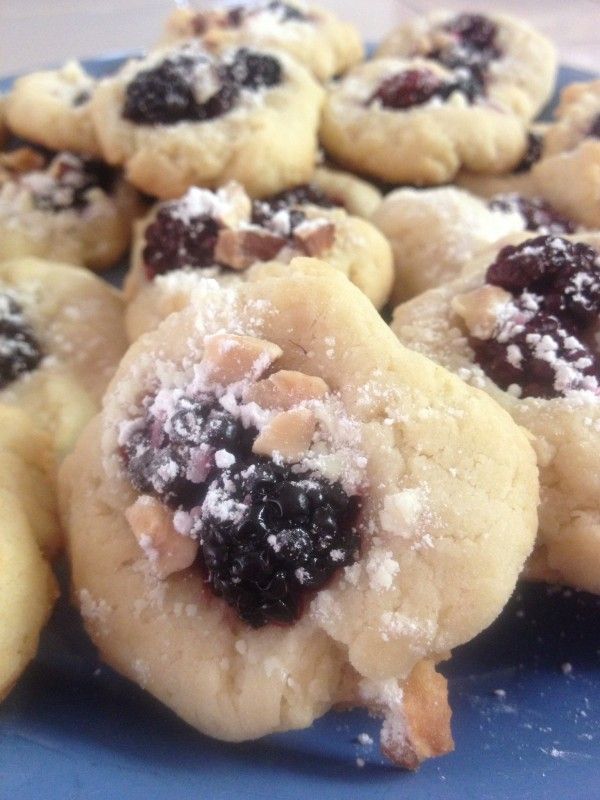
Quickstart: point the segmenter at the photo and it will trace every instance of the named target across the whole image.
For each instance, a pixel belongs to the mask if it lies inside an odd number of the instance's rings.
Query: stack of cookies
[[[366,61],[358,31],[312,3],[260,0],[240,7],[172,13],[156,47],[98,81],[76,63],[19,78],[0,105],[0,123],[8,141],[0,156],[0,410],[0,487],[6,543],[1,544],[0,628],[0,693],[7,693],[31,657],[58,590],[48,562],[66,543],[74,599],[105,662],[140,684],[205,734],[233,742],[309,725],[332,707],[361,706],[382,717],[381,749],[396,764],[409,768],[453,748],[446,681],[436,666],[495,620],[520,579],[543,580],[600,593],[600,349],[600,81],[566,88],[552,123],[534,122],[555,87],[556,60],[553,45],[524,22],[504,15],[434,13],[405,21]],[[90,272],[115,265],[129,251],[131,260],[121,293]]]

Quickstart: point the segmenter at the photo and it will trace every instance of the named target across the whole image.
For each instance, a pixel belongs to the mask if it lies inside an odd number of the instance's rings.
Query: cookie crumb
[[[561,670],[564,675],[569,675],[572,673],[573,669],[572,665],[570,662],[566,662],[561,665]]]

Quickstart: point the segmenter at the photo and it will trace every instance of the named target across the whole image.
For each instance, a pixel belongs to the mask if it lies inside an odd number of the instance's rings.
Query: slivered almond
[[[307,220],[296,227],[293,232],[293,241],[295,246],[308,256],[317,256],[321,254],[332,247],[335,237],[335,226],[332,222],[316,220]]]
[[[272,456],[277,453],[286,461],[296,461],[308,451],[316,428],[316,422],[313,412],[307,409],[295,409],[277,414],[262,430],[254,442],[253,449],[254,454]]]
[[[252,209],[252,202],[242,185],[235,181],[231,181],[219,189],[219,194],[224,200],[222,212],[221,210],[216,219],[228,228],[237,228],[241,224],[250,220]]]
[[[319,399],[328,393],[328,386],[322,379],[316,376],[310,376],[298,371],[288,370],[281,370],[274,373],[267,378],[250,385],[246,391],[244,397],[244,402],[254,402],[262,408],[267,409],[277,409],[286,410],[305,401]]]
[[[259,261],[267,261],[273,259],[286,244],[286,240],[282,237],[257,227],[240,230],[223,229],[219,232],[215,249],[215,261],[236,270],[242,270]]]
[[[481,339],[489,339],[493,334],[498,322],[498,313],[500,308],[511,300],[512,295],[499,287],[486,284],[481,287],[467,293],[456,295],[451,302],[451,309],[462,318],[469,332],[474,336]]]
[[[125,516],[138,543],[149,559],[152,572],[161,580],[176,572],[186,569],[195,561],[199,543],[177,532],[173,526],[172,512],[150,495],[142,495],[125,512]]]
[[[232,334],[216,334],[205,338],[205,346],[202,366],[207,377],[214,382],[225,385],[249,378],[254,380],[258,379],[283,352],[280,347],[266,340],[254,337]]]

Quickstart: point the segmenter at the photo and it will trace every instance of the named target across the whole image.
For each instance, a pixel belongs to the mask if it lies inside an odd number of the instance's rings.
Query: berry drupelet
[[[0,292],[0,389],[4,388],[23,374],[34,370],[42,360],[43,355],[39,344],[30,325],[26,320],[21,305],[12,297],[4,292]]]

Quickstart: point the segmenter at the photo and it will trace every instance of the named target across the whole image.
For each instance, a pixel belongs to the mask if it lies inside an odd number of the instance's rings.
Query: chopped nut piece
[[[291,370],[280,370],[263,380],[249,386],[244,395],[244,402],[254,402],[262,408],[287,410],[305,401],[319,399],[328,393],[328,386],[320,377],[310,376],[300,372]]]
[[[205,346],[202,367],[206,376],[214,382],[225,385],[249,378],[255,380],[261,376],[272,363],[282,355],[282,351],[280,347],[266,340],[248,336],[229,334],[216,334],[205,338]]]
[[[498,322],[498,310],[512,299],[512,295],[501,288],[487,284],[470,292],[455,296],[451,302],[452,310],[463,319],[468,331],[474,336],[481,339],[489,339],[493,334]]]
[[[192,539],[177,533],[173,525],[172,512],[156,499],[148,495],[142,495],[125,512],[126,518],[140,546],[147,556],[153,573],[162,580],[174,573],[188,568],[195,560],[199,544]]]
[[[404,695],[402,713],[402,719],[395,725],[394,720],[387,718],[382,731],[382,752],[395,763],[409,769],[416,769],[423,760],[450,752],[454,747],[450,726],[451,711],[447,700],[447,680],[435,670],[434,664],[428,660],[423,660],[415,666],[403,688]],[[388,736],[384,738],[383,733],[387,728]]]
[[[296,227],[293,232],[293,237],[294,245],[304,253],[309,256],[317,256],[330,249],[333,244],[335,237],[335,226],[332,222],[317,220],[307,220]]]
[[[229,228],[237,228],[241,224],[250,220],[252,208],[252,202],[242,185],[234,181],[231,181],[219,190],[219,194],[224,200],[223,207],[223,211],[217,215],[216,219],[225,226]]]
[[[273,259],[286,244],[286,239],[261,228],[257,227],[240,230],[223,229],[219,232],[215,249],[215,261],[236,270],[242,270],[247,268],[258,261],[267,261]]]
[[[316,422],[313,412],[307,409],[296,409],[277,414],[262,430],[254,442],[253,449],[254,454],[270,456],[278,453],[285,461],[296,461],[309,449],[315,430]]]
[[[40,153],[29,147],[21,147],[12,151],[0,154],[0,181],[10,180],[15,173],[26,172],[43,169],[45,165],[45,159]]]

